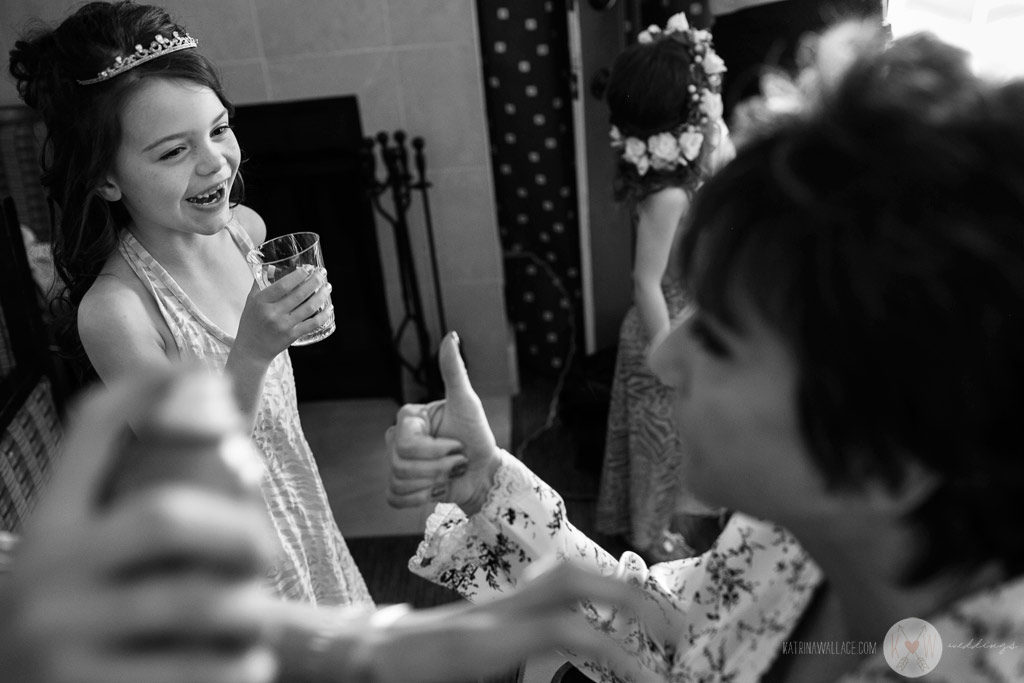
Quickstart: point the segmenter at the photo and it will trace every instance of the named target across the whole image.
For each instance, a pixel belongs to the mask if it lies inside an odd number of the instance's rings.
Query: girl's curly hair
[[[130,94],[147,78],[183,79],[211,88],[231,114],[233,110],[211,63],[195,49],[177,51],[139,65],[105,82],[83,86],[77,81],[91,78],[114,62],[115,58],[133,52],[135,44],[149,44],[156,35],[170,36],[174,31],[185,32],[162,8],[122,0],[117,2],[88,2],[54,28],[37,25],[20,38],[10,53],[9,70],[25,103],[40,114],[46,128],[41,161],[43,185],[55,207],[52,246],[55,269],[64,287],[55,301],[54,314],[58,321],[58,338],[64,353],[87,368],[76,325],[78,306],[108,258],[117,249],[118,234],[130,221],[122,202],[107,202],[95,192],[113,165],[121,137],[120,113]],[[237,202],[243,184],[235,182],[231,200]]]

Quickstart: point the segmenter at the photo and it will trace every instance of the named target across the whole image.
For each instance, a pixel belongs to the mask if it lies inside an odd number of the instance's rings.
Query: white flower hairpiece
[[[681,166],[687,166],[694,162],[699,154],[704,141],[704,134],[700,128],[686,124],[675,131],[662,132],[651,136],[645,141],[633,136],[623,136],[617,127],[612,126],[610,133],[612,147],[622,151],[621,158],[635,166],[638,174],[643,177],[649,170],[668,171],[675,170]]]
[[[691,81],[687,87],[692,106],[686,121],[672,130],[656,133],[645,140],[631,136],[625,136],[613,125],[610,132],[612,148],[621,151],[621,158],[634,166],[641,178],[652,169],[658,171],[671,171],[691,164],[698,156],[704,141],[704,130],[709,123],[720,121],[723,113],[722,98],[718,91],[721,83],[721,74],[727,70],[724,62],[712,49],[710,32],[691,28],[684,13],[677,13],[668,19],[664,30],[653,24],[638,35],[638,43],[650,44],[663,39],[674,39],[687,46],[691,57],[690,73]]]

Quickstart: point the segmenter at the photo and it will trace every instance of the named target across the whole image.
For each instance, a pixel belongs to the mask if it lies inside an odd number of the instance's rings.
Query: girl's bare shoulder
[[[233,212],[234,217],[237,222],[246,232],[254,244],[258,245],[265,241],[266,237],[266,228],[265,223],[260,215],[254,210],[244,205],[240,204],[234,207]]]
[[[156,324],[159,314],[147,289],[119,252],[115,252],[107,260],[96,279],[79,304],[77,319],[79,332],[88,351],[90,341],[101,343],[112,335],[121,336],[125,335],[161,338]]]

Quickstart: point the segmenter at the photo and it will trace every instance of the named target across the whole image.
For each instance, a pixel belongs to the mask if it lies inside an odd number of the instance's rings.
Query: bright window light
[[[998,78],[1024,77],[1024,0],[889,0],[886,17],[895,38],[919,31],[930,31],[945,41],[963,48],[971,52],[974,68],[980,73]]]

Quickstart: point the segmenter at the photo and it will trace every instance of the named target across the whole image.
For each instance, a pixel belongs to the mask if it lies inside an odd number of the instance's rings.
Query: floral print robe
[[[514,590],[530,563],[546,557],[579,561],[643,586],[651,609],[642,620],[587,605],[579,612],[580,627],[600,629],[609,639],[609,651],[618,654],[604,661],[568,656],[578,668],[597,681],[752,681],[767,669],[810,600],[823,575],[786,530],[734,513],[715,546],[702,556],[648,566],[631,551],[616,559],[566,521],[562,498],[511,455],[505,454],[486,504],[479,513],[468,519],[456,505],[440,505],[427,523],[427,536],[410,562],[412,572],[457,591],[475,603]]]
[[[759,680],[776,659],[823,580],[822,571],[785,529],[736,512],[713,547],[701,556],[647,566],[638,555],[627,551],[617,560],[568,522],[562,498],[514,457],[506,453],[484,507],[469,519],[456,505],[440,504],[427,522],[426,536],[408,565],[413,573],[455,590],[473,602],[483,602],[514,590],[533,561],[551,558],[578,562],[643,586],[650,609],[640,618],[587,604],[577,611],[580,627],[597,629],[608,638],[607,656],[596,660],[566,652],[567,658],[596,682],[684,681],[734,683]],[[1024,580],[1019,577],[1003,586],[963,599],[941,615],[929,617],[945,643],[941,660],[927,681],[1024,681]],[[884,634],[879,634],[879,648],[841,681],[848,683],[907,680],[888,667],[882,653]]]

